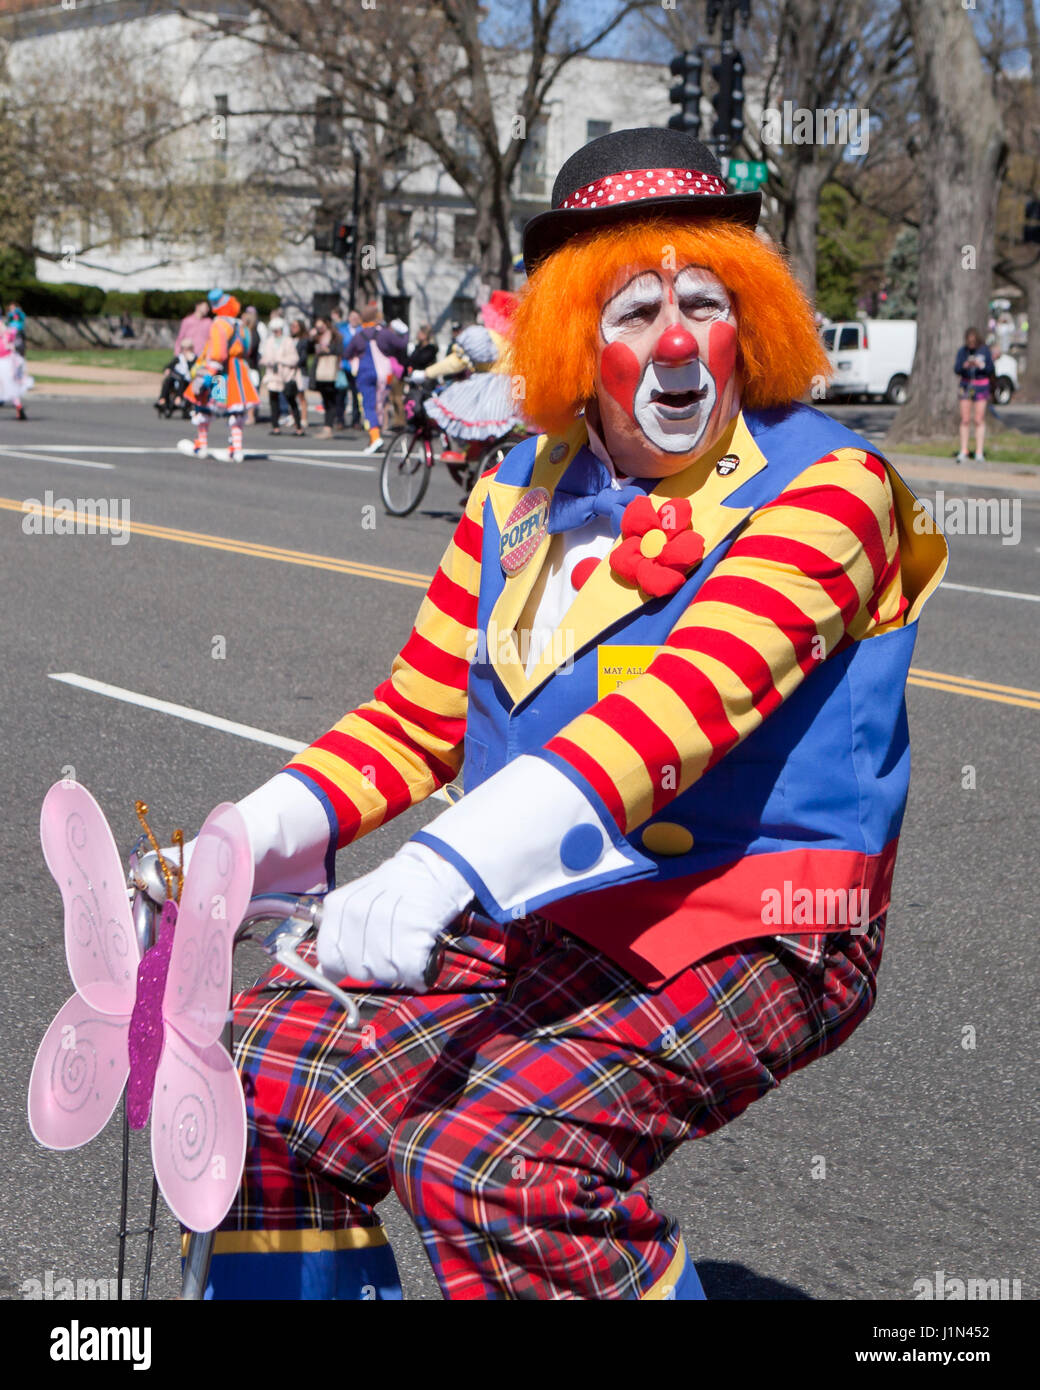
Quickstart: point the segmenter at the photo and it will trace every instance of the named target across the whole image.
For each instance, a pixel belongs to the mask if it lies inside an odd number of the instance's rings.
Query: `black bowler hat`
[[[537,215],[526,224],[523,235],[523,254],[527,272],[576,233],[659,211],[680,219],[720,218],[756,227],[761,205],[761,193],[728,193],[715,156],[703,143],[682,131],[651,127],[612,132],[588,143],[563,163],[552,189],[551,210]]]

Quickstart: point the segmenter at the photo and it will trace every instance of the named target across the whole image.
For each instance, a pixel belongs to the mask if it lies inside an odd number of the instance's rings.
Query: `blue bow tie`
[[[574,529],[602,516],[608,518],[615,536],[620,534],[622,516],[627,506],[636,498],[647,495],[652,486],[651,480],[629,482],[620,488],[612,487],[610,473],[606,466],[587,449],[583,448],[578,452],[554,491],[549,514],[548,532],[554,534]]]

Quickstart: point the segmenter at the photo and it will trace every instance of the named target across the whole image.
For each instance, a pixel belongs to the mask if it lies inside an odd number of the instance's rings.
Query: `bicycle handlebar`
[[[234,936],[234,948],[246,940],[256,944],[273,959],[316,988],[330,995],[345,1011],[349,1028],[357,1028],[360,1020],[357,1005],[345,991],[299,955],[297,948],[306,936],[321,924],[322,896],[313,894],[267,893],[252,897]],[[167,899],[166,885],[153,850],[139,857],[140,839],[129,856],[128,887],[134,891],[133,912],[135,928],[143,952],[151,943],[153,914]],[[274,929],[261,936],[253,932],[260,923],[275,923]]]

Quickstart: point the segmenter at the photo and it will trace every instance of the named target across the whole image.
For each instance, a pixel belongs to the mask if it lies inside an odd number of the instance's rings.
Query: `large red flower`
[[[692,529],[692,506],[687,498],[669,499],[656,510],[647,496],[632,501],[623,512],[621,528],[622,543],[609,556],[610,567],[622,578],[638,585],[641,590],[653,597],[670,595],[678,590],[691,570],[700,562],[704,554],[704,539]]]

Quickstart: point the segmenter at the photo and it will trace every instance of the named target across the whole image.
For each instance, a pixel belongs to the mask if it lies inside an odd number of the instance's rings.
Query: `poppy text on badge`
[[[500,541],[500,562],[507,575],[513,575],[522,570],[534,555],[546,533],[550,506],[550,494],[545,488],[537,487],[530,490],[523,496],[510,513],[502,529]]]

